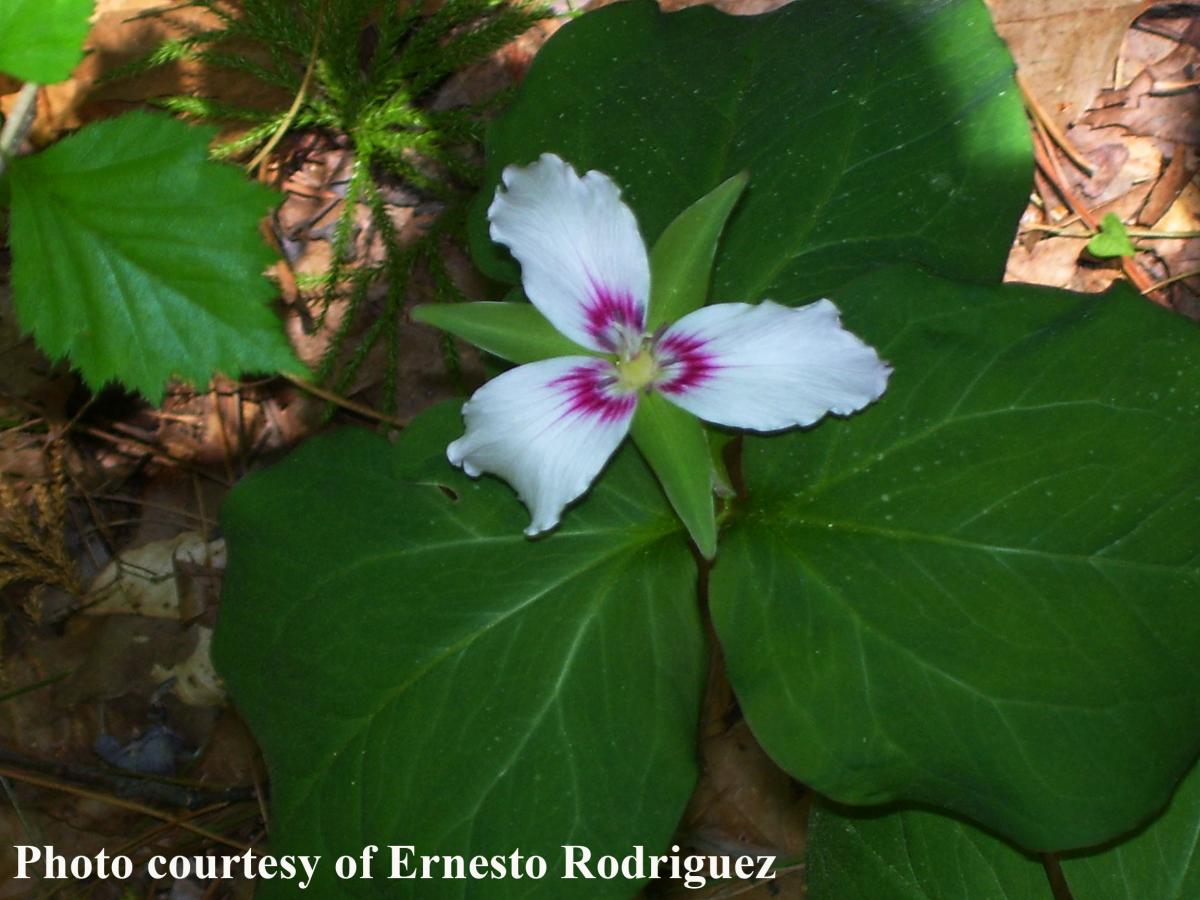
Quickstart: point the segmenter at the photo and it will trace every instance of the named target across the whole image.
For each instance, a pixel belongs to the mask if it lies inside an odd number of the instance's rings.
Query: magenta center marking
[[[709,381],[721,367],[713,354],[706,349],[706,342],[698,337],[679,332],[668,332],[657,341],[653,351],[662,374],[655,387],[664,394],[679,395],[699,387]]]
[[[550,386],[563,394],[566,398],[567,405],[563,414],[597,419],[604,424],[616,422],[631,415],[636,404],[636,394],[616,393],[612,389],[616,381],[611,364],[598,359],[595,363],[578,366],[550,382]]]
[[[629,291],[612,289],[591,278],[591,298],[584,304],[585,327],[589,335],[604,349],[610,352],[616,352],[639,341],[644,330],[644,307]]]

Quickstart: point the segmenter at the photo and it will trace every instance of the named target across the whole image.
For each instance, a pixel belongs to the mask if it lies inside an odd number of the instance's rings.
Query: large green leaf
[[[994,33],[982,0],[898,0],[894,2],[799,0],[767,15],[734,17],[704,6],[666,15],[648,0],[614,4],[569,23],[540,51],[513,107],[492,125],[487,142],[488,178],[472,212],[472,241],[477,260],[492,276],[517,283],[517,267],[488,237],[485,213],[504,165],[531,163],[541,152],[556,152],[578,168],[605,171],[622,187],[649,245],[686,208],[731,176],[748,170],[749,187],[723,235],[711,293],[716,300],[797,299],[823,293],[868,268],[899,261],[919,262],[949,276],[985,281],[1000,280],[1016,221],[1027,200],[1031,174],[1028,131],[1007,51]]]
[[[82,43],[87,33],[94,3],[90,0],[4,0],[0,5],[0,70],[23,80],[46,84],[64,81],[82,57]]]
[[[813,809],[807,841],[806,871],[808,900],[1043,900],[1054,898],[1041,863],[1002,841],[960,821],[930,812],[857,813],[820,804]],[[1144,900],[1161,895],[1144,894]]]
[[[233,377],[245,372],[302,371],[268,302],[275,292],[262,274],[274,258],[259,231],[259,221],[277,198],[273,191],[246,179],[235,167],[207,161],[207,146],[214,129],[192,127],[163,115],[135,112],[86,127],[42,153],[12,161],[11,235],[14,305],[20,322],[51,357],[68,356],[94,388],[116,379],[157,402],[172,374],[201,386],[218,370]]]
[[[807,887],[811,900],[859,900],[863,898],[919,900],[984,900],[1049,900],[1051,894],[1039,861],[969,824],[929,812],[857,812],[820,803],[814,808],[807,840]],[[1192,900],[1200,895],[1200,768],[1194,768],[1174,796],[1167,811],[1133,835],[1103,849],[1063,859],[1061,865],[1074,900]]]
[[[635,888],[626,881],[561,881],[562,844],[585,844],[597,855],[666,844],[696,778],[694,743],[705,668],[704,640],[694,592],[696,570],[676,520],[632,447],[620,452],[590,495],[547,540],[531,541],[521,534],[528,517],[506,486],[492,479],[470,480],[445,463],[444,447],[462,429],[456,403],[424,413],[394,446],[366,432],[346,431],[312,441],[278,466],[237,486],[222,513],[231,556],[213,658],[263,749],[272,777],[272,845],[284,853],[356,853],[364,844],[413,844],[424,854],[542,854],[551,870],[541,881],[351,881],[346,892],[394,897],[549,897],[628,897]],[[336,891],[326,880],[316,897]]]
[[[1075,900],[1192,900],[1200,896],[1200,768],[1193,768],[1176,793],[1167,811],[1135,835],[1111,848],[1091,854],[1063,861],[1062,867]]]
[[[1200,338],[1194,324],[1154,307],[1123,286],[1097,298],[1020,285],[969,288],[906,269],[867,277],[835,295],[849,328],[877,347],[896,369],[883,400],[852,419],[828,421],[810,432],[744,442],[743,472],[749,496],[745,514],[724,538],[711,583],[712,610],[732,681],[755,733],[771,755],[796,777],[844,802],[924,801],[960,811],[1032,849],[1087,847],[1129,829],[1161,806],[1200,747],[1200,558],[1196,537],[1200,516]]]

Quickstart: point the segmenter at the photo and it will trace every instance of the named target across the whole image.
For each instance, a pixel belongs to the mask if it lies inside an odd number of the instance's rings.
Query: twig
[[[176,506],[156,503],[128,495],[118,494],[97,493],[93,495],[94,499],[134,505],[169,513],[184,519],[189,519],[199,523],[207,529],[209,521],[201,514],[197,514]]]
[[[1200,277],[1200,269],[1196,269],[1181,273],[1151,284],[1143,293],[1150,291],[1156,291],[1173,283],[1195,277]]]
[[[283,377],[291,383],[321,399],[362,416],[402,429],[408,426],[408,421],[380,412],[362,404],[289,374],[283,372]]]
[[[6,766],[0,766],[0,776],[41,787],[72,794],[84,798],[98,801],[118,808],[148,816],[184,829],[206,839],[244,852],[253,849],[250,845],[232,839],[192,824],[178,817],[146,805],[130,801],[105,793],[87,790],[10,768]]]
[[[18,780],[27,776],[57,779],[51,786],[65,789],[67,783],[99,788],[124,796],[129,796],[167,806],[189,810],[217,803],[246,802],[254,798],[251,788],[237,787],[220,790],[201,788],[73,763],[51,763],[27,757],[0,747],[0,770]]]
[[[1200,230],[1175,232],[1171,231],[1160,232],[1144,229],[1132,229],[1126,228],[1126,234],[1130,237],[1146,239],[1174,239],[1187,240],[1200,238]],[[1090,238],[1095,236],[1096,232],[1082,231],[1072,231],[1060,226],[1038,224],[1034,223],[1022,226],[1022,231],[1037,231],[1049,233],[1055,236],[1077,238]]]
[[[125,855],[135,850],[174,828],[173,824],[165,822],[150,829],[146,832],[129,840],[112,851],[109,856]],[[228,808],[229,804],[223,803],[217,803],[191,811],[179,817],[180,821],[191,821]]]
[[[1033,143],[1036,162],[1067,204],[1089,230],[1099,231],[1099,223],[1089,209],[1070,189],[1053,153],[1050,139],[1040,121],[1035,116],[1034,121],[1035,139]],[[1148,274],[1131,257],[1120,257],[1120,263],[1124,272],[1136,289],[1155,303],[1169,308],[1169,303],[1163,295],[1157,294]]]
[[[147,441],[126,434],[122,435],[116,435],[92,426],[81,426],[76,430],[114,445],[119,450],[124,450],[123,444],[133,444],[144,454],[161,460],[209,479],[224,487],[231,487],[232,483],[226,480],[215,473],[199,469],[188,461],[174,457],[163,449],[155,446]]]
[[[1015,79],[1026,106],[1032,117],[1039,122],[1054,141],[1074,164],[1078,168],[1090,177],[1094,172],[1093,167],[1075,148],[1038,100],[1020,71],[1015,72]]]
[[[190,0],[185,0],[183,2],[154,7],[143,10],[123,20],[122,24],[138,21],[139,19],[154,18],[170,13],[186,9],[194,5]]]
[[[301,83],[294,99],[286,114],[268,140],[246,166],[247,172],[253,174],[266,158],[275,148],[294,122],[301,109],[317,64],[322,34],[322,27],[328,0],[323,0],[318,10],[313,42],[306,68]]]
[[[0,695],[0,703],[4,703],[17,697],[40,689],[54,684],[70,676],[73,671],[67,671],[57,674],[6,692]]]
[[[264,790],[257,772],[252,770],[252,774],[254,779],[255,795],[264,829],[269,837],[270,822]]]
[[[773,877],[750,881],[743,884],[738,884],[728,889],[723,889],[711,895],[709,900],[727,900],[749,892],[757,888],[793,874],[804,871],[805,863],[796,863],[775,871]]]
[[[1191,80],[1174,82],[1169,81],[1159,82],[1154,82],[1148,91],[1149,96],[1168,96],[1185,92],[1200,86],[1200,78]]]
[[[1180,43],[1184,43],[1200,49],[1200,42],[1190,37],[1185,33],[1179,33],[1166,27],[1158,26],[1142,18],[1134,23],[1133,28],[1151,34]]]
[[[11,786],[8,779],[0,777],[0,784],[26,836],[32,840],[34,837],[34,832],[30,823],[26,818]]]
[[[241,401],[240,394],[225,395],[219,390],[213,390],[213,412],[218,424],[223,451],[222,458],[227,479],[231,484],[236,481],[233,465],[235,459],[240,460],[242,456],[240,434],[236,454],[227,432],[225,417],[222,411],[222,401],[225,396],[233,396],[240,407]]]
[[[70,428],[75,431],[83,433],[110,443],[120,450],[125,450],[121,445],[126,443],[136,445],[147,455],[155,457],[211,480],[227,488],[233,485],[217,475],[200,468],[186,460],[177,458],[146,440],[129,434],[119,436],[95,427],[79,424]],[[45,417],[45,412],[37,406],[20,397],[0,390],[0,399],[26,410],[34,415]],[[115,428],[128,431],[128,427],[121,423],[114,423]],[[59,426],[54,422],[54,428]]]
[[[108,854],[110,858],[126,855],[136,850],[158,837],[172,830],[175,826],[170,822],[157,825],[138,836],[113,849]],[[214,804],[214,805],[190,812],[180,817],[180,821],[190,821],[227,808],[228,804]],[[72,888],[72,882],[64,882],[40,896],[39,900],[48,900]],[[154,896],[152,891],[148,896]]]
[[[76,531],[81,534],[98,533],[110,555],[115,555],[117,545],[110,528],[119,526],[109,522],[101,513],[93,497],[87,487],[69,468],[67,474],[78,494],[83,500],[92,519],[92,524],[85,529],[74,507],[68,507]],[[104,565],[91,541],[85,541],[83,545],[97,570],[103,569]]]
[[[3,436],[35,428],[39,426],[47,426],[49,425],[43,417],[36,416],[30,419],[0,430],[0,436]]]
[[[10,158],[15,152],[34,121],[39,84],[27,81],[22,87],[14,103],[13,107],[0,132],[0,175],[4,172]]]

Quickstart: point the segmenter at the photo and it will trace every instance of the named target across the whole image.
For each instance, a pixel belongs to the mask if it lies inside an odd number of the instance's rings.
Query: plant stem
[[[3,174],[9,159],[24,138],[32,124],[35,116],[37,95],[40,86],[33,82],[26,82],[21,89],[0,134],[0,174]]]
[[[281,373],[283,377],[294,385],[332,404],[344,408],[361,416],[375,420],[399,429],[405,428],[409,424],[407,420],[383,413],[297,377],[287,373]]]
[[[325,11],[329,0],[323,0],[317,14],[314,37],[305,71],[299,88],[290,107],[274,132],[246,167],[248,173],[252,174],[264,162],[293,124],[305,101],[314,72],[319,59],[319,55]]]
[[[1176,282],[1195,277],[1200,276],[1200,269],[1197,269],[1184,272],[1168,277],[1149,286],[1143,293],[1160,289]]]
[[[1148,229],[1127,228],[1126,233],[1130,238],[1153,239],[1172,239],[1187,240],[1200,238],[1200,230],[1186,231],[1156,231]],[[1022,225],[1022,231],[1039,231],[1048,233],[1054,236],[1077,238],[1090,238],[1095,236],[1098,232],[1088,231],[1074,231],[1059,226],[1036,224]]]
[[[1036,163],[1068,206],[1079,218],[1087,229],[1093,232],[1100,231],[1100,223],[1079,197],[1070,189],[1054,154],[1052,144],[1040,120],[1034,117],[1034,135],[1033,148]],[[1162,306],[1168,306],[1167,300],[1154,289],[1149,276],[1132,257],[1120,257],[1120,264],[1128,279],[1145,297]]]
[[[1083,173],[1090,177],[1094,174],[1093,167],[1077,150],[1039,101],[1019,69],[1014,76],[1026,106],[1033,117],[1039,121],[1054,142]]]
[[[10,767],[6,765],[0,765],[0,778],[21,782],[69,794],[154,818],[191,832],[210,841],[244,851],[251,850],[251,846],[189,823],[186,819],[144,804],[127,800],[113,794],[90,790]]]

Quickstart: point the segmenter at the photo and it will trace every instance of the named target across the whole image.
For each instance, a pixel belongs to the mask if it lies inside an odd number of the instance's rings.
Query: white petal
[[[668,399],[701,418],[722,425],[759,431],[770,431],[813,424],[828,412],[847,416],[874,401],[884,392],[891,369],[872,348],[841,326],[838,311],[832,302],[824,299],[797,309],[766,301],[759,304],[717,304],[694,311],[670,327],[658,341],[655,353],[663,369],[657,387]]]
[[[580,178],[571,166],[553,154],[544,154],[529,167],[508,166],[501,177],[507,190],[498,190],[488,212],[493,239],[507,246],[521,265],[523,286],[530,300],[560,332],[585,348],[611,352],[621,349],[622,340],[640,340],[644,327],[650,280],[647,254],[633,213],[620,199],[620,190],[607,175],[593,171]]]
[[[513,486],[533,519],[525,533],[531,536],[556,526],[565,506],[584,493],[628,432],[636,403],[636,395],[616,393],[613,388],[613,366],[605,360],[579,356],[544,360],[511,369],[481,387],[463,407],[467,433],[447,447],[448,459],[474,478],[485,471],[499,476]]]

